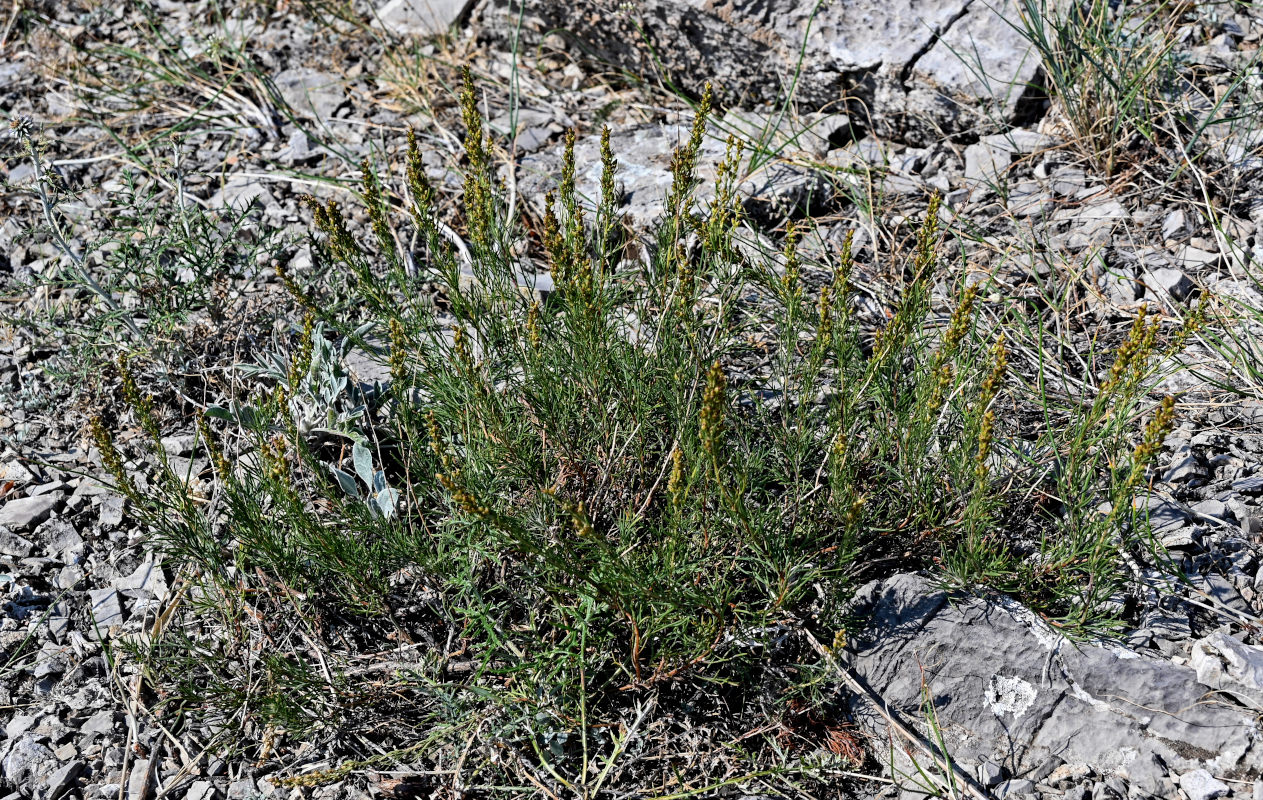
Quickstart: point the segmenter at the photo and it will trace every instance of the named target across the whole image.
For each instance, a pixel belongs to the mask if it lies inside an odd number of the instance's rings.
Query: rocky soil
[[[111,219],[124,192],[178,190],[201,207],[248,209],[247,229],[285,244],[292,269],[303,269],[307,224],[298,195],[341,196],[363,157],[397,165],[405,128],[415,127],[429,146],[431,178],[452,195],[460,131],[450,95],[456,64],[468,61],[486,81],[485,112],[512,165],[503,174],[528,213],[557,178],[562,131],[578,127],[579,190],[597,196],[599,125],[611,125],[629,222],[641,231],[661,211],[671,153],[692,118],[690,107],[668,88],[696,97],[703,79],[715,80],[723,102],[704,148],[700,173],[713,176],[729,133],[749,139],[743,185],[755,240],[783,234],[785,220],[811,212],[818,221],[803,250],[826,252],[855,229],[861,302],[875,320],[891,306],[889,257],[910,235],[906,220],[937,192],[956,237],[949,255],[1008,295],[1044,308],[1049,296],[1067,297],[1058,337],[1071,351],[1141,308],[1177,319],[1200,301],[1263,307],[1251,270],[1263,253],[1257,117],[1219,123],[1215,88],[1258,77],[1263,15],[1243,4],[1191,4],[1174,38],[1189,79],[1185,111],[1203,133],[1197,166],[1172,179],[1161,157],[1106,176],[1088,164],[1043,91],[1038,56],[1010,24],[1018,3],[974,0],[723,3],[678,0],[482,3],[473,8],[391,0],[376,26],[329,25],[293,5],[162,2],[152,6],[33,3],[15,19],[0,65],[0,111],[40,125],[53,171],[76,192],[68,207],[79,220]],[[1234,364],[1202,339],[1193,341],[1161,388],[1182,393],[1182,421],[1164,445],[1165,469],[1147,499],[1154,531],[1182,580],[1139,573],[1135,591],[1117,599],[1126,627],[1121,638],[1078,643],[1003,596],[944,593],[924,574],[897,574],[865,586],[852,602],[869,626],[851,637],[841,660],[868,692],[838,688],[868,740],[877,779],[845,789],[865,796],[926,793],[892,718],[943,742],[969,781],[955,790],[995,798],[1263,798],[1263,396],[1249,378],[1259,351]],[[114,384],[73,373],[71,341],[31,322],[74,297],[74,291],[35,286],[60,260],[48,240],[24,233],[37,224],[31,165],[13,147],[1,167],[0,271],[7,323],[0,347],[0,794],[7,798],[323,798],[390,796],[396,775],[366,771],[321,787],[280,787],[275,778],[290,767],[336,754],[284,751],[262,764],[204,752],[208,731],[169,731],[139,696],[140,677],[117,642],[152,629],[180,586],[179,567],[149,550],[122,497],[106,488],[84,424]],[[109,69],[123,82],[126,63],[96,64],[97,77],[64,69],[93,45],[152,48],[155,24],[177,36],[160,59],[206,61],[217,35],[239,36],[266,83],[233,82],[229,95],[155,79],[111,95]],[[241,361],[263,346],[285,294],[262,256],[221,287],[243,326],[232,341],[201,342],[187,351],[206,368]],[[189,420],[173,420],[164,447],[177,464],[191,459]],[[453,31],[437,41],[395,40],[396,34],[425,36],[450,23]],[[183,125],[176,159],[163,134]],[[1239,320],[1238,335],[1258,335],[1257,323]],[[775,102],[793,84],[792,111]],[[232,65],[207,74],[226,81]]]

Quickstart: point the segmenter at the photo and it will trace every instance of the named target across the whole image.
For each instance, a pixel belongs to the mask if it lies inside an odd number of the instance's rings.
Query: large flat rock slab
[[[827,4],[808,0],[648,0],[630,4],[616,0],[525,0],[525,27],[541,35],[559,30],[574,39],[584,51],[639,74],[662,75],[680,88],[695,95],[711,80],[728,103],[748,105],[783,98],[792,84],[798,108],[843,111],[870,122],[880,135],[922,144],[940,138],[943,133],[994,132],[1012,121],[1039,69],[1039,59],[1022,33],[1017,0],[838,0]],[[507,36],[518,15],[519,4],[494,0],[487,23]]]
[[[921,575],[903,574],[863,587],[852,610],[869,623],[848,645],[848,663],[872,690],[907,718],[922,719],[929,701],[953,759],[962,764],[995,763],[1015,778],[1036,778],[1049,763],[1087,764],[1097,772],[1120,777],[1149,795],[1176,798],[1174,776],[1203,768],[1216,778],[1251,779],[1263,770],[1263,747],[1255,714],[1201,684],[1193,668],[1144,656],[1113,643],[1072,643],[1031,612],[1012,601],[966,596],[951,597]],[[865,703],[856,702],[855,712],[868,731],[885,741],[887,723]]]

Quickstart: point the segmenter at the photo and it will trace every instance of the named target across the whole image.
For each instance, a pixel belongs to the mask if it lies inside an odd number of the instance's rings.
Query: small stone
[[[374,24],[401,35],[410,36],[430,36],[443,33],[462,16],[471,4],[471,0],[391,0],[377,10],[377,19]]]
[[[1249,605],[1231,582],[1222,575],[1213,572],[1208,574],[1190,576],[1190,582],[1195,586],[1208,594],[1219,603],[1223,605],[1245,614],[1250,614],[1251,610]]]
[[[1194,503],[1190,508],[1199,518],[1213,524],[1221,525],[1236,519],[1225,503],[1214,498]]]
[[[0,555],[12,556],[18,558],[25,558],[31,555],[34,549],[34,543],[5,529],[0,528]]]
[[[296,129],[291,134],[287,142],[287,146],[277,153],[276,158],[284,163],[295,164],[302,163],[320,154],[311,150],[311,144],[307,134],[304,130]]]
[[[14,715],[5,726],[5,732],[6,738],[12,740],[33,728],[37,721],[37,717],[30,715]]]
[[[123,517],[125,499],[122,495],[110,494],[101,497],[99,522],[103,529],[111,530],[121,524]]]
[[[29,483],[35,480],[36,476],[26,466],[19,462],[14,461],[3,464],[0,464],[0,484],[6,483],[10,481],[18,485]]]
[[[1181,270],[1170,268],[1153,269],[1147,273],[1147,282],[1151,288],[1159,288],[1164,291],[1177,301],[1182,301],[1188,297],[1195,287],[1190,278]]]
[[[37,527],[34,536],[43,543],[46,553],[52,556],[60,556],[68,550],[84,545],[84,540],[70,523],[64,519],[51,519]]]
[[[54,586],[59,589],[66,590],[74,589],[83,579],[85,574],[83,568],[75,564],[67,564],[61,568],[57,575],[53,580]]]
[[[65,483],[58,480],[54,480],[32,486],[28,490],[28,496],[32,497],[55,492],[58,492],[66,487]]]
[[[1229,793],[1229,787],[1215,778],[1207,771],[1203,769],[1198,769],[1180,775],[1179,787],[1190,800],[1214,800]]]
[[[1161,233],[1163,240],[1173,240],[1180,239],[1187,235],[1188,231],[1188,225],[1185,213],[1182,209],[1176,209],[1168,214],[1164,220],[1162,226]]]
[[[53,773],[48,780],[48,788],[46,796],[49,800],[57,800],[72,789],[77,779],[87,766],[83,761],[74,760],[66,763]]]
[[[1066,788],[1064,784],[1081,782],[1086,778],[1093,774],[1091,767],[1086,764],[1078,763],[1076,764],[1063,764],[1059,766],[1045,778],[1046,782],[1060,788]]]
[[[27,531],[47,519],[63,498],[59,492],[22,498],[7,501],[0,510],[0,527],[7,528],[13,531]]]
[[[98,589],[89,591],[91,606],[91,613],[97,629],[102,637],[108,634],[108,629],[123,622],[123,614],[119,599],[118,590],[112,589]]]
[[[127,800],[149,800],[153,789],[153,770],[151,770],[151,761],[147,759],[138,759],[132,763],[127,783]]]
[[[183,435],[162,437],[160,441],[161,445],[166,453],[173,456],[183,456],[192,452],[196,437],[191,434]]]
[[[978,782],[986,788],[992,788],[1000,784],[1003,779],[1004,772],[1003,768],[989,761],[984,761],[977,767]]]
[[[53,642],[45,642],[40,651],[39,657],[33,671],[33,676],[38,679],[52,675],[61,675],[69,669],[69,658],[67,648],[59,646]]]
[[[1184,268],[1200,272],[1217,267],[1221,260],[1220,254],[1203,250],[1190,246],[1186,246],[1181,248],[1177,254],[1177,262]]]
[[[1065,763],[1060,757],[1054,755],[1048,758],[1046,761],[1033,771],[1027,774],[1027,778],[1037,783],[1041,783]]]
[[[1051,188],[1054,193],[1063,197],[1073,196],[1083,189],[1086,183],[1086,174],[1082,169],[1067,167],[1062,167],[1053,173]]]
[[[55,761],[53,753],[32,734],[24,734],[16,740],[0,763],[0,772],[11,785],[22,787],[33,787],[37,785],[40,777],[47,775]]]
[[[1023,181],[1012,188],[1007,197],[1007,208],[1017,217],[1031,217],[1043,215],[1055,207],[1055,200],[1052,194],[1043,190],[1038,183],[1031,181]]]
[[[1171,533],[1188,526],[1189,520],[1186,514],[1180,506],[1156,496],[1151,496],[1147,498],[1137,498],[1136,505],[1141,514],[1145,514],[1144,506],[1147,506],[1147,519],[1154,533],[1160,536]]]
[[[95,714],[83,723],[80,730],[83,733],[109,734],[113,729],[115,720],[115,712],[109,710],[105,710]]]
[[[965,179],[967,184],[974,185],[992,184],[1001,181],[1012,163],[1012,152],[1006,148],[980,141],[965,148]]]
[[[1011,779],[998,784],[995,791],[997,797],[1002,799],[1009,796],[1033,794],[1035,787],[1034,781],[1024,779]]]
[[[544,146],[551,139],[553,134],[551,128],[539,126],[524,128],[514,139],[516,149],[522,152],[535,152]]]
[[[238,175],[231,175],[222,187],[208,201],[208,208],[221,209],[230,208],[239,212],[245,211],[254,202],[260,208],[267,208],[277,206],[277,201],[261,181],[255,178]]]
[[[273,79],[281,98],[295,113],[308,117],[313,117],[319,122],[324,123],[332,119],[336,110],[345,101],[345,91],[340,77],[334,74],[301,67],[284,70],[275,75]]]
[[[214,784],[208,781],[195,781],[189,787],[185,795],[184,800],[216,800],[218,793]]]
[[[1203,484],[1209,477],[1209,473],[1206,467],[1188,445],[1186,444],[1174,449],[1172,460],[1163,477],[1163,481],[1167,483],[1188,483],[1195,486]]]
[[[160,565],[155,564],[152,556],[148,556],[129,576],[116,578],[112,583],[113,587],[120,591],[144,591],[160,599],[165,597],[167,593],[167,584]]]
[[[58,613],[59,608],[55,605],[52,612],[50,611],[46,622],[49,633],[56,642],[63,642],[70,629],[70,618],[63,613]]]
[[[1263,475],[1255,475],[1234,480],[1232,484],[1232,490],[1241,494],[1252,495],[1263,493]]]
[[[1190,653],[1190,665],[1195,671],[1200,682],[1212,688],[1229,693],[1257,710],[1263,710],[1263,648],[1244,644],[1238,640],[1220,631],[1195,642]]]
[[[1140,294],[1141,288],[1133,278],[1125,274],[1111,271],[1100,276],[1097,281],[1104,295],[1108,300],[1117,305],[1127,306],[1135,302]]]
[[[230,784],[227,791],[227,796],[228,800],[251,800],[257,793],[256,786],[253,780],[249,779],[241,779]]]

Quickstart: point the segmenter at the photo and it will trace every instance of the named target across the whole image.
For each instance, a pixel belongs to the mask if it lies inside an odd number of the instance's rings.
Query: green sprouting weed
[[[694,272],[683,242],[677,242],[674,249],[675,255],[673,262],[676,268],[677,276],[675,299],[676,317],[681,320],[687,319],[695,301],[695,292],[696,286]]]
[[[725,427],[726,387],[726,377],[720,363],[717,359],[707,371],[704,391],[699,416],[699,430],[703,448],[717,469],[720,465]]]
[[[601,135],[600,150],[602,167],[601,180],[601,202],[604,207],[613,208],[617,203],[615,184],[615,177],[617,170],[617,165],[610,144],[610,130],[609,126],[604,126]]]
[[[918,232],[912,268],[913,277],[889,323],[875,333],[871,361],[872,366],[888,369],[897,368],[900,356],[912,342],[913,335],[919,325],[928,305],[929,288],[938,262],[939,238],[938,234],[940,198],[937,194],[931,198],[925,218]]]
[[[673,515],[678,517],[682,511],[686,493],[684,458],[682,450],[676,447],[671,454],[672,464],[668,481],[667,492],[670,510]]]
[[[704,228],[703,243],[707,250],[725,257],[730,257],[733,239],[742,219],[743,209],[737,186],[744,142],[731,135],[727,139],[724,159],[719,164],[716,172],[714,196]]]
[[[366,157],[361,163],[362,181],[362,196],[379,249],[388,262],[391,268],[398,268],[400,262],[395,240],[388,218],[389,209],[388,204],[383,194],[381,184]]]
[[[558,196],[567,215],[572,216],[577,213],[579,207],[576,197],[576,170],[575,157],[576,131],[573,127],[566,130],[564,135],[562,167]]]
[[[914,274],[919,276],[932,270],[937,261],[938,249],[939,214],[941,205],[941,195],[936,193],[930,199],[923,224],[919,230],[914,261]]]
[[[272,268],[277,275],[286,291],[299,305],[303,309],[309,313],[314,310],[314,305],[307,293],[298,284],[289,272],[286,263],[280,259],[275,259],[272,263]]]
[[[606,126],[602,128],[601,143],[601,160],[602,164],[601,183],[601,202],[599,216],[600,231],[598,247],[601,258],[601,270],[604,275],[611,275],[618,263],[620,255],[618,246],[620,219],[617,213],[619,198],[616,186],[617,162],[614,157],[610,144],[610,128]]]
[[[977,451],[975,458],[975,477],[978,483],[984,482],[989,474],[989,466],[988,461],[991,452],[995,419],[994,409],[987,409],[982,415],[979,429]]]
[[[1002,333],[991,350],[992,368],[982,384],[977,407],[982,411],[978,437],[977,453],[975,459],[975,477],[979,483],[985,481],[989,471],[988,460],[991,454],[995,417],[991,404],[997,396],[1007,368],[1007,355],[1004,344],[1004,337]]]
[[[855,528],[863,518],[863,514],[867,501],[867,497],[862,494],[853,500],[848,506],[845,514],[843,518],[843,525],[849,530]]]
[[[832,287],[826,284],[821,290],[817,305],[817,325],[816,338],[817,346],[822,352],[828,350],[832,344],[834,331]]]
[[[323,205],[314,196],[306,195],[299,199],[312,211],[315,227],[326,236],[327,245],[334,256],[344,262],[351,262],[360,251],[347,227],[338,203],[332,199]]]
[[[989,407],[997,395],[1004,379],[1007,368],[1007,352],[1005,346],[1005,336],[1001,332],[992,348],[991,353],[991,369],[981,386],[979,406],[983,408]]]
[[[1161,449],[1163,442],[1173,427],[1175,414],[1173,396],[1167,395],[1162,400],[1144,429],[1142,440],[1133,451],[1131,470],[1126,485],[1128,493],[1140,483],[1149,464]]]
[[[477,97],[471,71],[466,67],[463,72],[463,87],[460,97],[462,120],[465,127],[464,152],[469,165],[464,185],[463,205],[470,238],[475,245],[485,250],[490,247],[492,241],[494,214],[489,148],[485,139],[482,119],[477,107]]]
[[[406,331],[402,322],[392,318],[389,323],[390,346],[389,365],[393,385],[403,386],[405,381],[409,346]]]
[[[978,292],[978,285],[974,284],[964,291],[952,314],[946,331],[944,335],[942,347],[940,351],[942,361],[946,361],[954,356],[964,338],[968,334],[972,321],[972,311]]]
[[[565,285],[569,279],[565,241],[562,235],[560,223],[555,212],[556,197],[551,191],[545,194],[545,212],[543,238],[544,245],[549,257],[550,270],[559,285]]]
[[[850,282],[853,265],[852,249],[854,238],[854,230],[849,230],[845,235],[831,285],[827,287],[829,299],[828,304],[831,319],[828,328],[831,335],[838,329],[833,320],[840,321],[842,329],[845,329],[850,311],[849,306]]]
[[[278,497],[292,498],[296,496],[296,489],[292,479],[290,458],[288,444],[285,436],[278,434],[262,441],[259,446],[259,462],[261,469],[260,477],[269,484],[269,489],[275,491]],[[273,400],[280,404],[284,402],[283,398],[274,396]]]
[[[461,484],[461,472],[457,470],[450,473],[436,473],[435,478],[451,496],[456,505],[466,513],[481,519],[491,519],[493,515],[491,508],[479,500]]]
[[[463,326],[458,326],[453,332],[453,352],[455,359],[455,365],[459,371],[467,377],[472,375],[476,368],[475,362],[469,347],[468,334]]]
[[[141,391],[138,386],[131,368],[129,357],[120,354],[117,364],[122,384],[122,392],[125,400],[134,412],[140,425],[153,442],[158,442],[161,437],[160,429],[154,416],[153,401],[151,396]]]
[[[851,276],[854,264],[853,255],[854,230],[848,230],[845,236],[839,252],[838,263],[834,273],[833,287],[835,295],[840,298],[844,298],[849,294]]]
[[[106,471],[114,480],[117,487],[130,499],[134,502],[138,501],[139,495],[134,484],[124,468],[122,459],[116,448],[112,435],[99,415],[94,415],[90,421],[90,433],[95,444],[101,455],[102,465]]]
[[[411,211],[418,230],[428,232],[432,224],[436,198],[434,190],[427,177],[422,156],[418,144],[415,131],[410,128],[407,135],[407,156],[406,177],[412,201]]]
[[[1139,310],[1131,328],[1128,337],[1118,348],[1114,362],[1099,392],[1099,397],[1106,397],[1121,389],[1125,391],[1137,384],[1143,377],[1147,368],[1149,358],[1154,349],[1159,324],[1158,320],[1147,322],[1147,308],[1143,305]]]
[[[221,482],[226,482],[233,476],[233,471],[211,429],[208,419],[205,414],[199,414],[196,421],[197,428],[199,436],[206,450],[215,475]]]
[[[540,304],[534,300],[528,310],[527,317],[527,339],[532,351],[539,351],[542,344],[542,337],[540,329]]]
[[[477,107],[477,93],[470,69],[466,66],[462,70],[462,88],[459,100],[463,124],[465,129],[464,150],[472,171],[481,175],[485,171],[488,156],[485,148],[483,127],[481,115]]]
[[[955,375],[955,371],[951,363],[939,363],[932,366],[932,380],[930,384],[930,393],[923,405],[920,421],[925,426],[931,426],[939,416],[951,388]]]
[[[323,306],[317,313],[337,340],[357,341],[369,322],[389,338],[391,378],[402,389],[344,427],[381,443],[381,471],[361,444],[351,462],[372,491],[388,469],[406,498],[390,526],[347,503],[345,488],[305,473],[336,450],[292,431],[266,445],[264,492],[225,492],[228,503],[166,507],[206,517],[195,568],[221,561],[225,528],[241,567],[233,580],[256,595],[262,612],[294,602],[276,587],[298,586],[303,604],[333,610],[388,605],[402,570],[420,570],[439,596],[429,611],[487,665],[452,686],[444,658],[389,677],[382,693],[451,711],[452,733],[434,739],[442,753],[467,741],[472,721],[521,704],[523,686],[532,691],[530,720],[567,719],[589,732],[620,717],[615,680],[726,680],[745,699],[752,688],[733,664],[728,632],[820,608],[833,618],[845,600],[846,584],[881,532],[932,533],[952,554],[972,547],[974,575],[994,582],[986,534],[1006,534],[997,507],[1033,487],[988,480],[1007,368],[1002,339],[980,371],[960,355],[969,345],[978,305],[973,290],[964,290],[940,338],[926,333],[940,237],[937,212],[926,216],[914,252],[891,255],[916,273],[873,367],[848,318],[853,241],[848,234],[832,278],[808,307],[796,231],[787,237],[783,277],[756,268],[730,244],[742,204],[734,187],[741,150],[732,140],[708,208],[681,197],[661,225],[646,258],[615,274],[609,264],[615,163],[605,135],[596,241],[583,231],[572,142],[557,195],[548,199],[543,241],[561,293],[543,306],[487,280],[469,294],[454,335],[409,303]],[[1125,464],[1152,464],[1153,453],[1102,436],[1077,449],[1053,429],[1050,450],[1085,463],[1066,467],[1090,496],[1104,458],[1117,465],[1108,488],[1118,491],[1129,479]],[[205,706],[268,716],[242,679],[258,661],[246,654],[228,669],[193,658],[200,673],[229,687]],[[433,241],[440,221],[414,135],[409,141],[407,189],[416,226]],[[486,234],[506,255],[474,247],[473,269],[494,279],[524,247],[519,228],[492,213]],[[362,714],[360,681],[336,679],[313,705],[350,731]],[[326,253],[350,251],[366,271],[385,258],[379,247],[349,250],[336,207],[312,203]],[[484,130],[468,137],[471,173],[467,212],[493,193]],[[675,161],[677,185],[693,191],[704,123],[699,120]],[[260,421],[295,419],[282,369],[276,392],[252,405]],[[219,478],[230,474],[215,441],[204,421],[198,425]],[[730,358],[742,367],[740,414],[722,366]],[[552,766],[581,777],[593,772],[568,750]],[[321,653],[285,652],[301,668],[319,674]],[[942,410],[966,380],[975,390],[944,414]],[[566,502],[548,500],[541,486],[564,487]],[[107,469],[122,471],[117,454],[100,447]],[[617,662],[631,622],[632,659]],[[367,625],[378,630],[394,624],[374,610]],[[375,706],[375,719],[402,719],[390,708]],[[530,741],[538,732],[512,728],[504,734]],[[468,128],[480,125],[467,90]],[[1041,610],[1061,611],[1031,591]],[[365,201],[386,203],[366,184]],[[838,586],[807,598],[810,586]],[[798,307],[788,316],[781,292]],[[378,290],[362,281],[359,298]],[[295,335],[295,363],[305,348]],[[354,401],[377,404],[376,392]]]
[[[788,224],[783,252],[784,264],[784,272],[782,278],[782,287],[786,305],[795,308],[802,294],[800,279],[801,266],[797,251],[797,244],[799,236],[797,228],[792,222]]]
[[[939,414],[951,388],[955,373],[953,361],[972,324],[972,311],[979,288],[975,285],[964,290],[951,316],[940,347],[936,353],[929,369],[933,378],[930,384],[929,394],[923,404],[921,420],[924,425],[932,424]]]
[[[588,513],[584,502],[581,501],[575,504],[567,504],[574,528],[576,536],[580,539],[586,540],[595,538],[596,534],[594,526]]]
[[[545,239],[554,255],[557,269],[555,275],[581,310],[590,317],[595,311],[597,275],[589,253],[583,210],[576,197],[575,146],[576,132],[570,128],[565,136],[562,172],[558,195],[565,218],[563,228],[557,219],[545,220]]]
[[[1191,336],[1199,332],[1205,327],[1207,320],[1207,302],[1202,298],[1190,314],[1186,316],[1182,323],[1172,335],[1166,353],[1169,357],[1179,353]]]
[[[304,316],[297,347],[291,357],[289,369],[289,383],[291,387],[298,387],[310,368],[314,345],[315,318],[314,314],[309,313]]]
[[[438,428],[436,417],[432,410],[426,413],[426,424],[431,450],[440,461],[444,470],[450,472],[452,468],[451,460]]]
[[[692,125],[688,142],[674,151],[671,163],[672,184],[668,199],[667,207],[669,215],[678,222],[683,220],[688,214],[692,204],[692,194],[696,179],[696,167],[710,112],[712,99],[712,85],[707,82]]]

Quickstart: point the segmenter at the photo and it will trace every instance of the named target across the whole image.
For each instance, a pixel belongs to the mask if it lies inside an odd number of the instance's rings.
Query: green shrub
[[[615,163],[605,138],[600,203],[586,211],[576,195],[572,133],[539,242],[528,241],[506,214],[468,82],[464,94],[468,172],[462,197],[463,247],[455,246],[410,138],[407,171],[410,222],[423,244],[416,274],[398,247],[387,189],[366,169],[362,195],[373,235],[370,243],[354,237],[337,204],[312,201],[318,265],[351,278],[356,301],[349,306],[321,293],[328,282],[281,275],[307,316],[290,349],[248,370],[255,390],[209,411],[198,431],[214,479],[198,492],[157,453],[158,476],[140,487],[102,424],[93,428],[103,459],[185,581],[182,601],[142,655],[171,708],[202,709],[261,740],[320,731],[343,737],[393,724],[395,741],[456,753],[475,738],[499,743],[564,785],[600,785],[639,724],[631,706],[679,685],[709,686],[738,697],[756,691],[776,633],[803,622],[833,635],[854,582],[939,561],[956,580],[1010,590],[1071,625],[1091,626],[1122,577],[1116,552],[1131,529],[1130,500],[1171,418],[1168,403],[1130,458],[1128,438],[1158,330],[1142,316],[1094,399],[1053,412],[1042,391],[1012,378],[1005,341],[975,330],[978,287],[962,289],[946,328],[930,326],[931,286],[952,276],[940,257],[939,204],[931,202],[906,265],[903,295],[888,325],[868,332],[852,316],[849,242],[828,270],[801,263],[792,227],[780,253],[757,253],[742,244],[735,140],[706,207],[693,200],[707,105],[674,158],[667,210],[648,248],[632,248],[617,213]],[[1046,538],[1033,556],[1010,546],[1026,517],[1013,511],[1036,491],[1067,494],[1041,519]],[[1055,452],[1059,470],[1021,456],[1002,402],[1049,414],[1030,452]],[[347,375],[343,357],[352,347],[375,353],[390,381],[362,386]],[[123,364],[124,388],[139,424],[157,438],[152,408]],[[556,290],[533,291],[529,254],[546,257]],[[806,669],[780,689],[778,703],[819,681]],[[384,639],[417,654],[401,667]],[[1105,496],[1116,511],[1104,517],[1094,510]]]

